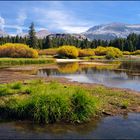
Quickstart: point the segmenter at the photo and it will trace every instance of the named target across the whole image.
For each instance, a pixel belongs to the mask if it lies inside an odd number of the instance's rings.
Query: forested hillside
[[[108,41],[102,40],[96,40],[90,41],[87,39],[79,40],[76,38],[71,36],[67,36],[62,38],[63,37],[51,37],[51,39],[48,35],[46,38],[40,39],[36,38],[37,46],[38,50],[39,49],[56,48],[63,45],[73,45],[79,48],[96,48],[98,46],[111,46],[116,47],[123,51],[132,51],[139,50],[140,48],[140,35],[139,35],[132,33],[126,39],[124,38],[119,38],[112,40]],[[29,41],[28,37],[18,37],[20,36],[11,37],[7,36],[9,37],[0,37],[0,44],[11,43],[23,43],[29,45]]]

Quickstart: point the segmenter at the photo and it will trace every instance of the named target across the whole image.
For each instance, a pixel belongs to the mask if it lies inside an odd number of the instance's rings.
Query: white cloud
[[[7,24],[5,23],[5,19],[4,18],[0,16],[0,30],[4,30],[4,28],[15,29],[16,30],[16,34],[23,33],[23,30],[28,28],[24,27],[24,23],[27,18],[26,13],[25,14],[24,10],[20,10],[18,13],[18,15],[16,19],[16,24]]]
[[[24,25],[24,21],[27,19],[27,16],[24,10],[21,10],[18,15],[17,19],[16,19],[18,24],[23,25]]]
[[[0,16],[0,30],[3,30],[5,25],[5,21],[3,17]]]
[[[17,34],[22,33],[23,33],[23,27],[24,23],[27,18],[27,16],[24,10],[20,10],[18,14],[17,20],[16,18],[17,24],[19,26],[15,26],[17,30]]]
[[[11,29],[16,29],[18,31],[14,34],[10,34],[10,35],[14,35],[18,34],[23,33],[22,31],[23,29],[27,29],[27,27],[16,25],[5,25],[4,27],[8,29],[8,28]]]
[[[93,23],[89,23],[91,22],[78,18],[72,11],[66,11],[63,6],[62,4],[57,2],[56,4],[55,2],[55,8],[54,10],[53,6],[48,9],[42,9],[44,8],[38,9],[40,8],[35,8],[34,10],[36,14],[39,13],[39,15],[42,15],[37,19],[40,24],[41,22],[43,26],[44,24],[48,25],[49,30],[55,29],[60,30],[67,33],[80,33],[86,31],[92,24],[93,26]],[[57,6],[58,4],[58,8]]]

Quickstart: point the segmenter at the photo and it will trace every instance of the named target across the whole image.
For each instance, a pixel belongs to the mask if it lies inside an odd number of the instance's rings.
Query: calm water
[[[0,139],[13,139],[17,138],[17,139],[21,138],[23,139],[27,138],[34,139],[55,139],[55,138],[59,139],[74,138],[85,139],[90,138],[99,139],[104,138],[109,139],[109,138],[113,139],[128,138],[136,139],[140,139],[140,113],[131,113],[125,116],[106,117],[101,119],[95,120],[89,123],[85,123],[81,125],[60,124],[40,125],[36,125],[29,122],[20,121],[14,122],[4,122],[0,121]],[[132,89],[140,91],[140,62],[116,62],[111,65],[104,65],[98,66],[86,64],[76,63],[67,63],[59,64],[54,68],[46,68],[38,70],[37,75],[41,77],[53,76],[60,77],[64,77],[68,78],[73,81],[76,81],[86,83],[96,83],[103,84],[107,86]]]
[[[52,139],[58,138],[56,139],[76,138],[82,139],[91,138],[109,138],[113,139],[113,138],[117,139],[122,138],[128,139],[126,138],[134,138],[132,139],[140,138],[140,132],[139,134],[140,126],[140,114],[136,114],[135,113],[131,114],[128,114],[128,116],[124,116],[106,117],[100,120],[96,120],[92,122],[83,124],[75,126],[77,125],[59,124],[43,125],[41,126],[32,124],[28,122],[1,122],[0,125],[0,139],[8,138],[13,139],[18,138],[26,139],[24,138],[41,139],[47,139],[54,138]]]
[[[96,83],[105,85],[105,86],[122,88],[126,88],[138,91],[140,91],[140,61],[132,61],[130,62],[113,62],[113,64],[111,65],[98,66],[92,65],[85,65],[77,63],[64,63],[58,64],[58,68],[54,69],[40,69],[37,74],[42,77],[51,76],[63,77],[68,78],[72,81],[75,81],[85,83]]]

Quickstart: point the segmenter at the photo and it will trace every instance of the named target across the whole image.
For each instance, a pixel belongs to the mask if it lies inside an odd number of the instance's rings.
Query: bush
[[[107,47],[106,50],[107,48],[106,58],[109,59],[113,59],[118,58],[123,56],[122,50],[121,52],[120,49],[112,47]]]
[[[100,46],[98,47],[94,50],[96,55],[102,56],[105,55],[107,59],[112,59],[122,57],[123,55],[122,51],[120,51],[120,49],[113,47],[109,46],[111,47],[102,47]]]
[[[115,55],[114,52],[109,51],[108,53],[107,51],[106,58],[107,59],[115,59]]]
[[[54,48],[56,49],[48,49],[38,50],[38,54],[41,55],[56,55],[58,50],[58,48]]]
[[[95,55],[94,51],[91,49],[85,49],[81,50],[80,48],[79,53],[79,57],[82,57],[91,56]]]
[[[123,51],[123,55],[129,55],[132,54],[128,51]]]
[[[120,49],[114,47],[108,46],[110,47],[102,47],[100,46],[98,47],[94,50],[96,55],[103,56],[101,55],[106,55],[106,58],[110,59],[111,58],[118,58],[123,56],[123,54],[120,50]]]
[[[107,51],[107,49],[105,47],[99,46],[95,49],[94,48],[95,55],[100,55],[98,56],[106,55]]]
[[[60,57],[73,58],[77,58],[78,56],[78,49],[74,46],[63,46],[59,48],[58,54]]]
[[[137,50],[131,53],[133,55],[140,55],[140,50]]]
[[[1,46],[0,47],[0,57],[5,57],[20,58],[36,58],[38,57],[38,53],[37,51],[33,49],[28,47],[28,46],[24,44],[14,43],[7,43]]]

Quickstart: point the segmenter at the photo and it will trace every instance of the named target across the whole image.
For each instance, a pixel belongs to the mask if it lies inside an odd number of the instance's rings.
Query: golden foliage
[[[48,49],[38,50],[39,55],[56,55],[58,51],[58,48],[54,48],[52,49]]]
[[[79,52],[79,57],[83,57],[96,55],[95,54],[93,49],[80,49]]]
[[[74,46],[64,45],[66,46],[62,46],[59,48],[58,55],[61,57],[76,58],[78,57],[78,49]]]
[[[128,51],[123,51],[123,55],[129,55],[132,54]]]
[[[7,43],[5,44],[0,46],[0,57],[5,57],[20,58],[37,58],[38,56],[38,52],[35,50],[24,44],[16,43]]]
[[[94,48],[95,55],[100,55],[98,56],[106,55],[107,51],[107,49],[105,47],[99,46],[95,49]]]
[[[140,50],[137,50],[131,53],[133,55],[140,55]]]
[[[98,47],[94,50],[95,54],[100,56],[105,55],[106,55],[106,58],[109,59],[114,58],[112,59],[122,57],[123,55],[122,51],[120,51],[120,49],[114,47],[108,46],[110,47],[104,47],[100,46]]]

